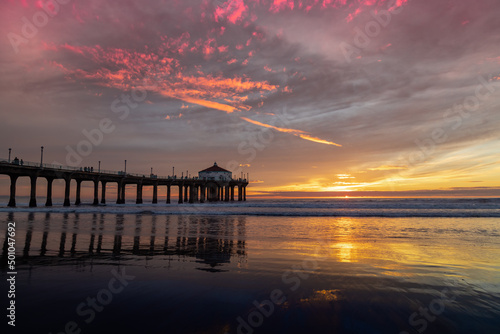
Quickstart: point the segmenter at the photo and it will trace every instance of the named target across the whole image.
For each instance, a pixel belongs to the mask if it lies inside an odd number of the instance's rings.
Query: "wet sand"
[[[495,333],[500,326],[500,237],[498,218],[360,217],[295,217],[131,214],[15,212],[2,214],[2,221],[16,221],[17,302],[16,332],[60,332],[103,333],[479,333]],[[6,224],[2,224],[1,232],[4,249],[2,255],[2,290],[6,291],[7,274],[5,243]]]

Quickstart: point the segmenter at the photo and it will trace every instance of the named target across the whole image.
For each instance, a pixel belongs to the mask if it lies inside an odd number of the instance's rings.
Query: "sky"
[[[123,170],[126,159],[128,172],[164,175],[187,173],[192,176],[215,162],[237,175],[250,175],[249,196],[299,197],[358,196],[500,196],[500,19],[500,6],[497,0],[226,0],[3,0],[0,5],[0,158],[8,159],[8,150],[24,161],[40,162],[40,146],[44,146],[44,163],[98,167],[107,170]],[[0,177],[0,194],[9,194],[7,177]]]

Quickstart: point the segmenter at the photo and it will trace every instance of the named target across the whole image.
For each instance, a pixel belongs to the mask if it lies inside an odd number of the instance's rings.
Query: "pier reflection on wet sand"
[[[84,333],[350,333],[495,333],[500,326],[499,243],[498,224],[496,218],[431,218],[405,217],[392,219],[372,217],[280,217],[225,215],[176,215],[101,213],[16,212],[5,214],[4,221],[16,221],[18,313],[25,321],[18,321],[23,332],[64,332],[64,325],[73,320]],[[109,300],[101,298],[118,272],[131,278],[121,293],[111,294]],[[92,318],[78,308],[93,299],[103,302]],[[6,274],[6,242],[0,239],[3,245],[2,260],[2,281]],[[0,233],[2,239],[6,236],[4,226]]]
[[[25,229],[25,233],[17,236],[17,249],[22,251],[17,259],[19,265],[26,264],[32,266],[45,265],[62,265],[78,261],[82,266],[89,260],[109,259],[114,260],[130,255],[147,257],[160,256],[179,259],[194,258],[199,265],[196,269],[214,272],[223,271],[223,265],[230,262],[231,257],[235,257],[238,261],[245,261],[245,217],[224,217],[174,216],[103,214],[83,214],[84,220],[79,213],[50,214],[44,213],[43,223],[35,222],[35,213],[28,213]],[[2,253],[2,265],[7,264],[7,238],[5,232]],[[9,213],[8,221],[14,221],[13,213]]]

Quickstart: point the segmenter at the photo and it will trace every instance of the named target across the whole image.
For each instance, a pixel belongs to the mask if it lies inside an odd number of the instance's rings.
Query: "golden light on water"
[[[337,256],[339,261],[342,262],[351,262],[352,258],[352,250],[354,249],[354,245],[351,243],[337,243],[331,246],[331,247],[337,250]]]
[[[321,302],[328,302],[337,301],[341,299],[342,298],[340,293],[341,291],[337,289],[334,289],[330,290],[318,290],[314,291],[312,295],[308,298],[304,298],[300,299],[301,304],[302,303]]]

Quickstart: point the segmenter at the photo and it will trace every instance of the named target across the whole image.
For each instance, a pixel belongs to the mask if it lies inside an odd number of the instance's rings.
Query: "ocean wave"
[[[167,204],[163,203],[155,204],[140,204],[128,203],[124,205],[111,203],[97,206],[86,205],[63,207],[61,203],[57,203],[52,207],[45,207],[29,208],[26,200],[20,203],[17,208],[10,208],[5,206],[0,206],[0,212],[37,212],[60,213],[93,213],[159,215],[176,215],[180,214],[199,215],[238,215],[261,216],[298,216],[337,217],[341,216],[352,217],[500,217],[500,198],[479,198],[475,199],[453,198],[426,198],[380,199],[350,198],[348,199],[294,199],[252,200],[244,202],[229,202],[182,204]]]
[[[500,217],[500,209],[409,209],[375,208],[301,208],[293,207],[279,208],[279,210],[275,207],[258,207],[200,206],[173,206],[169,207],[165,206],[160,207],[150,206],[144,207],[142,206],[90,206],[68,207],[48,207],[30,208],[26,207],[12,208],[0,208],[0,212],[29,212],[62,213],[79,213],[84,214],[88,213],[105,214],[125,214],[148,215],[216,215],[220,216],[231,215],[264,216],[315,217],[428,217]]]

